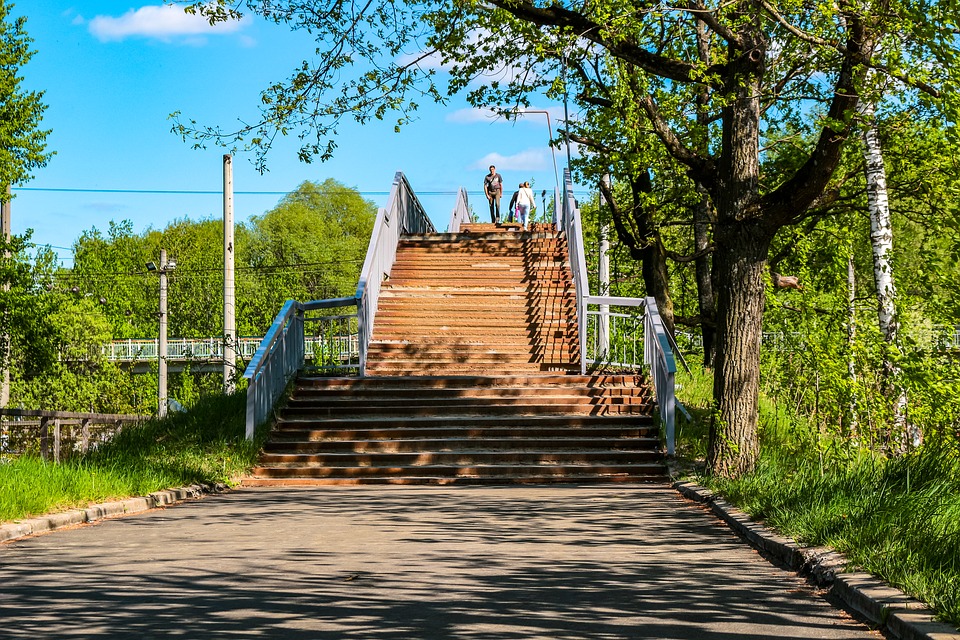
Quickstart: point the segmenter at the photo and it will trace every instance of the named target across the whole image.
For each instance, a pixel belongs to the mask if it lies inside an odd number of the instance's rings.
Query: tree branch
[[[653,127],[654,132],[663,143],[670,154],[680,162],[689,168],[691,175],[695,181],[709,188],[714,182],[715,168],[713,162],[688,149],[680,140],[661,114],[651,95],[646,94],[640,98],[640,103],[646,113]]]
[[[837,42],[832,42],[810,34],[798,28],[791,24],[766,0],[759,0],[760,4],[773,20],[782,26],[789,32],[800,40],[817,46],[835,49],[843,54],[847,54],[849,49]]]
[[[674,261],[680,263],[688,263],[693,262],[702,257],[712,254],[715,248],[713,243],[710,243],[704,248],[692,254],[683,254],[665,249],[665,255]]]
[[[698,20],[708,27],[721,38],[738,49],[743,49],[745,45],[742,38],[736,33],[718,21],[713,11],[707,8],[703,3],[695,1],[690,1],[686,10],[693,15]]]
[[[693,65],[676,59],[649,52],[630,39],[615,38],[605,35],[605,26],[587,18],[578,12],[567,9],[559,3],[554,3],[541,7],[528,0],[489,0],[491,4],[506,11],[515,17],[542,27],[547,26],[571,29],[576,35],[603,47],[613,56],[638,67],[650,73],[681,83],[704,82],[694,75],[695,69]]]

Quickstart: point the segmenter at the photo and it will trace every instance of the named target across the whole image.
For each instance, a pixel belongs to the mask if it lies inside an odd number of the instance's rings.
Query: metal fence
[[[243,374],[248,381],[246,413],[246,437],[252,440],[256,426],[265,420],[289,382],[305,364],[306,344],[311,344],[313,360],[312,368],[345,374],[362,372],[359,336],[359,318],[357,313],[307,316],[308,313],[357,307],[357,300],[353,298],[342,298],[302,303],[289,299],[281,309]],[[309,340],[305,335],[305,327],[308,323],[311,327]]]
[[[168,339],[166,360],[197,360],[222,361],[225,343],[223,337],[211,337],[207,338],[190,338]],[[120,362],[133,361],[154,360],[158,358],[159,344],[158,339],[130,339],[111,342],[103,347],[103,353],[107,359]],[[236,339],[236,354],[246,360],[253,356],[262,338],[247,337]]]

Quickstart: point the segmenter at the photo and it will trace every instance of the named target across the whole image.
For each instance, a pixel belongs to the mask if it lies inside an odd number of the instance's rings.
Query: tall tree
[[[660,144],[710,196],[715,212],[713,275],[716,286],[717,354],[715,361],[714,415],[707,462],[717,475],[735,476],[750,470],[756,461],[760,347],[768,248],[779,230],[808,218],[811,211],[837,196],[831,181],[850,131],[864,78],[871,67],[924,92],[933,100],[945,99],[954,80],[939,63],[954,46],[950,2],[894,4],[885,0],[820,4],[741,0],[712,4],[695,1],[676,7],[609,0],[571,5],[531,0],[447,3],[439,0],[371,1],[284,0],[267,5],[249,0],[219,0],[192,7],[214,20],[231,18],[244,7],[296,28],[310,30],[318,44],[316,59],[305,62],[287,82],[274,84],[263,94],[263,119],[225,141],[245,140],[265,150],[276,133],[296,129],[310,141],[301,148],[302,157],[329,156],[338,120],[351,114],[363,121],[399,111],[398,126],[407,120],[423,95],[443,102],[445,92],[436,84],[436,69],[420,63],[433,55],[445,63],[451,79],[446,91],[462,90],[478,79],[487,80],[468,94],[475,104],[510,104],[510,97],[521,103],[549,77],[562,86],[557,69],[597,49],[635,67],[645,92],[638,102]],[[762,159],[793,145],[796,161],[788,173],[765,174]],[[179,122],[174,129],[203,141],[224,139],[219,131]],[[910,48],[884,47],[882,57],[873,50],[878,38],[888,33],[907,34]],[[698,104],[716,124],[716,137],[688,115],[687,104]],[[355,64],[352,78],[343,76]],[[791,123],[790,136],[781,134]]]
[[[47,106],[42,102],[43,92],[27,91],[22,87],[23,78],[19,75],[22,67],[27,64],[34,54],[30,47],[32,40],[26,33],[26,17],[12,17],[13,3],[2,0],[0,4],[0,124],[0,199],[6,199],[6,187],[22,183],[33,177],[31,172],[35,169],[46,165],[53,153],[46,150],[46,139],[50,131],[41,129],[42,116]]]

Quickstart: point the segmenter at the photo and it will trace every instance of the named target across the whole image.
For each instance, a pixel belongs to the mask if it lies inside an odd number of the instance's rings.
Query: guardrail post
[[[40,421],[40,442],[41,458],[45,461],[49,459],[49,439],[48,426],[49,418],[43,416]]]
[[[59,464],[61,460],[61,423],[59,419],[55,417],[54,422],[54,462]]]
[[[81,420],[81,452],[85,454],[89,451],[90,429],[90,418],[86,418]]]

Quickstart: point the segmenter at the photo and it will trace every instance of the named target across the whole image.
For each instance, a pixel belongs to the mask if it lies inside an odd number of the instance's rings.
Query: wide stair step
[[[660,482],[666,479],[650,389],[646,379],[637,376],[523,375],[501,376],[470,375],[343,378],[301,377],[279,416],[253,475],[243,481],[245,485],[404,484],[454,484]]]

